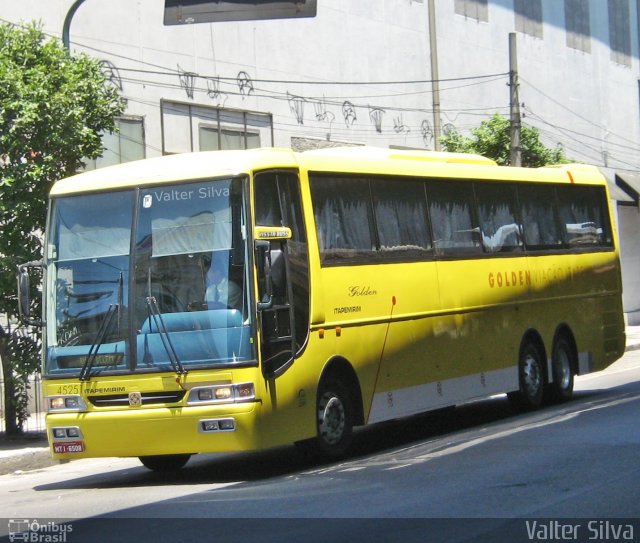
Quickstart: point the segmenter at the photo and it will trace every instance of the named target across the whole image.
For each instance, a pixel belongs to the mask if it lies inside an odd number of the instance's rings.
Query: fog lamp
[[[216,420],[204,420],[206,421],[202,421],[202,430],[208,432],[213,431],[217,431],[219,428],[218,421]]]
[[[219,421],[219,426],[220,430],[232,430],[235,428],[235,424],[233,419],[223,419]]]

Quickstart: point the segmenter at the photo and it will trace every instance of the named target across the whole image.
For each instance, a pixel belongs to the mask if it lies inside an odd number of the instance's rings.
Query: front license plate
[[[58,454],[75,453],[79,453],[85,451],[84,442],[82,441],[72,441],[70,442],[62,442],[53,444],[53,449],[54,453]]]

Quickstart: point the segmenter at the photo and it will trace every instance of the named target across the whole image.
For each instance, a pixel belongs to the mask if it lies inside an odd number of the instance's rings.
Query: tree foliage
[[[496,113],[490,118],[482,122],[479,127],[472,130],[470,137],[466,137],[454,130],[442,138],[442,144],[447,151],[454,152],[476,153],[494,160],[501,165],[510,165],[510,131],[511,125],[509,120]],[[552,149],[545,147],[540,140],[539,132],[535,128],[523,126],[521,132],[521,149],[522,165],[526,167],[539,167],[551,164],[558,164],[567,162],[563,149],[559,147]]]
[[[55,181],[77,171],[84,159],[99,157],[103,151],[100,133],[115,132],[115,118],[123,112],[124,105],[115,88],[108,83],[98,61],[85,55],[70,56],[58,40],[47,38],[35,23],[23,28],[0,23],[0,314],[5,314],[10,323],[17,311],[15,272],[17,264],[41,258],[48,192]],[[9,377],[25,376],[34,366],[33,360],[38,338],[26,335],[14,326],[0,327],[0,355],[6,380],[9,365]],[[24,386],[17,382],[11,384],[19,396]],[[17,413],[17,428],[21,429],[23,415]],[[20,398],[8,398],[11,404],[22,405]],[[13,428],[7,416],[7,432]]]

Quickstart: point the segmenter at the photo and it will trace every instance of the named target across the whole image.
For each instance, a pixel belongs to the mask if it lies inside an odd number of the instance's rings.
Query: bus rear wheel
[[[139,459],[144,466],[150,470],[162,473],[177,471],[186,465],[191,456],[190,454],[178,454],[174,455],[165,455],[143,456],[139,457]]]
[[[518,408],[525,410],[534,410],[540,407],[543,401],[545,387],[544,358],[537,344],[531,340],[527,340],[523,345],[520,352],[519,365],[519,391],[509,396]]]
[[[570,342],[565,336],[560,336],[556,342],[553,349],[552,360],[552,365],[553,381],[549,386],[550,400],[558,402],[563,402],[568,401],[573,397],[574,377],[574,350]]]

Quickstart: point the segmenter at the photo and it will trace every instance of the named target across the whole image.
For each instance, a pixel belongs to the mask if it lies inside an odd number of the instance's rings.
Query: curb
[[[0,476],[12,473],[15,474],[20,474],[24,472],[30,472],[47,467],[59,464],[57,460],[52,460],[48,447],[39,447],[37,448],[15,449],[8,454],[0,457]]]

